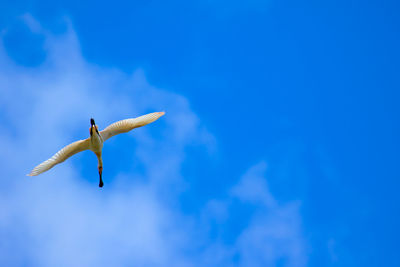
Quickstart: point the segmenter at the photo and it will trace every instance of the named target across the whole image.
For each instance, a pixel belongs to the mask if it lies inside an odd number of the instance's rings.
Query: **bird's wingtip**
[[[160,113],[159,111],[160,116],[161,116],[165,115],[165,111],[161,111]]]

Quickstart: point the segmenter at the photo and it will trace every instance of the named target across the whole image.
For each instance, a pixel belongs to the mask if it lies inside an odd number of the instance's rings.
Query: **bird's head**
[[[92,136],[94,132],[97,132],[98,134],[98,129],[93,118],[91,118],[90,121],[91,125],[90,130],[90,135]]]

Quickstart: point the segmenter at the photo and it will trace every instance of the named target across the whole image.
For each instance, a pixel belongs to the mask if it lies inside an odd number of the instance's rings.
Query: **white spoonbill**
[[[115,135],[127,132],[135,128],[141,127],[153,122],[165,114],[165,112],[154,112],[135,118],[127,119],[116,122],[110,125],[103,130],[99,132],[96,124],[93,118],[91,118],[90,136],[89,138],[71,143],[60,150],[54,156],[35,167],[27,176],[36,176],[50,169],[56,165],[63,162],[70,157],[79,152],[89,149],[95,153],[98,159],[98,170],[100,179],[99,182],[99,187],[103,187],[102,172],[103,168],[102,155],[103,142]]]

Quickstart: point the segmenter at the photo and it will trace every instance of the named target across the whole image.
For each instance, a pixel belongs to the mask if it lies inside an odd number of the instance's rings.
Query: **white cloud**
[[[261,163],[251,168],[234,187],[228,190],[225,198],[210,201],[197,215],[188,216],[178,209],[179,194],[185,187],[185,180],[180,173],[185,157],[185,147],[194,144],[199,144],[213,152],[215,140],[202,124],[196,114],[191,111],[189,101],[182,96],[153,87],[146,80],[143,71],[139,70],[129,76],[115,69],[106,69],[86,62],[80,53],[78,39],[70,25],[66,34],[54,35],[44,30],[29,14],[22,17],[36,33],[45,36],[46,59],[39,67],[27,68],[16,64],[9,57],[0,38],[0,164],[2,172],[0,194],[0,265],[79,266],[227,266],[231,265],[254,266],[274,265],[279,261],[284,261],[284,266],[304,266],[306,262],[298,203],[279,204],[270,193],[265,177],[266,163]],[[94,117],[98,125],[106,125],[117,120],[159,110],[166,110],[166,117],[128,136],[136,141],[134,149],[129,147],[128,161],[137,162],[143,167],[143,171],[123,172],[117,174],[115,180],[105,176],[105,187],[101,190],[97,187],[96,164],[94,159],[93,171],[94,179],[89,179],[82,174],[75,163],[85,157],[80,154],[38,177],[25,177],[32,167],[51,156],[58,149],[71,142],[88,136],[89,117]],[[249,223],[234,239],[230,245],[218,234],[216,238],[211,235],[212,223],[221,228],[228,224],[235,201],[256,207],[256,211],[248,218]],[[124,145],[116,139],[109,142],[106,146]]]
[[[239,199],[240,205],[249,205],[256,210],[247,218],[241,218],[245,221],[247,219],[249,223],[239,234],[232,245],[222,245],[217,243],[211,252],[207,251],[215,259],[220,258],[221,262],[217,262],[216,266],[226,265],[228,261],[229,263],[238,266],[276,266],[276,265],[293,267],[298,266],[306,266],[307,259],[306,254],[306,243],[302,234],[300,212],[300,203],[296,201],[290,203],[280,204],[273,197],[268,187],[265,173],[267,166],[265,162],[260,162],[250,168],[241,178],[238,183],[229,190],[230,196],[225,199],[217,201],[213,200],[209,202],[208,208],[211,208],[207,215],[216,220],[227,219],[227,210],[233,210],[238,207],[235,201]],[[232,262],[236,255],[237,261]],[[217,255],[225,255],[222,258]]]
[[[181,184],[180,167],[184,157],[184,147],[194,141],[203,143],[202,133],[207,132],[200,124],[198,118],[190,109],[188,102],[184,97],[155,88],[146,82],[143,72],[139,70],[132,75],[91,65],[82,58],[77,37],[71,28],[63,35],[55,36],[41,29],[40,25],[29,16],[25,15],[30,25],[34,25],[35,32],[45,35],[46,60],[38,68],[27,68],[16,64],[8,57],[4,44],[0,45],[0,100],[2,115],[0,128],[1,168],[5,172],[0,181],[8,188],[0,195],[1,241],[0,265],[7,266],[24,263],[46,266],[62,265],[69,266],[124,266],[130,263],[155,266],[168,264],[188,266],[181,252],[186,243],[179,217],[158,192],[171,189],[168,183],[175,185]],[[71,159],[40,176],[31,178],[25,176],[35,165],[48,158],[60,148],[74,140],[88,137],[89,118],[93,116],[99,125],[106,125],[117,120],[163,109],[168,114],[151,127],[161,127],[162,133],[156,139],[151,129],[142,128],[131,137],[138,139],[136,152],[131,150],[131,158],[141,162],[145,167],[146,179],[138,181],[126,180],[122,191],[123,174],[113,181],[104,176],[106,184],[103,190],[98,189],[97,180],[86,181],[76,169]]]
[[[237,185],[232,188],[231,192],[233,196],[237,197],[243,201],[254,203],[259,203],[268,207],[272,207],[276,205],[275,201],[273,197],[269,191],[265,177],[263,176],[267,166],[265,162],[262,162],[252,167],[245,173],[243,177]]]

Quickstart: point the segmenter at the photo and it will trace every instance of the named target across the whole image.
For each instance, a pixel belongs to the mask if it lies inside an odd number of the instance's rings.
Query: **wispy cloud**
[[[250,205],[252,212],[248,213],[248,218],[242,218],[243,221],[248,221],[247,225],[240,230],[232,245],[226,244],[218,247],[222,254],[230,257],[222,259],[234,265],[243,266],[305,266],[307,261],[306,252],[307,245],[303,235],[301,224],[300,209],[300,203],[296,201],[288,203],[280,204],[275,200],[268,187],[266,176],[266,163],[262,161],[250,168],[241,178],[238,183],[229,190],[230,194],[225,199],[219,200],[216,205],[214,200],[210,202],[211,207],[217,207],[209,212],[210,216],[219,220],[228,218],[228,212],[233,213],[242,206]]]
[[[41,30],[40,25],[35,21],[35,32],[45,36],[46,61],[36,68],[26,68],[15,63],[8,56],[4,46],[0,45],[0,98],[3,115],[1,121],[0,152],[1,164],[5,174],[1,178],[3,186],[1,197],[1,248],[0,262],[5,265],[27,262],[48,266],[63,264],[67,266],[124,265],[130,262],[141,264],[160,265],[170,262],[176,266],[186,261],[179,253],[184,238],[178,218],[158,193],[163,190],[168,190],[181,183],[180,167],[184,157],[184,147],[190,142],[207,143],[210,136],[191,110],[187,100],[181,96],[155,88],[148,84],[141,70],[127,76],[118,70],[106,69],[87,63],[80,53],[77,37],[71,27],[64,35],[55,36]],[[132,149],[130,157],[141,162],[144,167],[146,179],[127,182],[123,190],[119,184],[125,175],[107,184],[103,192],[83,179],[71,159],[38,177],[28,178],[24,175],[36,164],[52,155],[58,149],[78,138],[86,138],[88,134],[88,119],[92,116],[96,118],[99,125],[106,125],[117,120],[159,110],[166,110],[168,115],[157,125],[163,129],[156,139],[151,129],[142,129],[132,136],[138,140],[136,153]],[[30,25],[33,20],[29,15],[28,19]],[[131,177],[139,174],[124,174]]]
[[[225,197],[210,200],[202,209],[189,216],[180,210],[177,202],[186,182],[181,171],[188,145],[199,144],[212,152],[215,140],[191,109],[188,100],[183,96],[154,87],[147,82],[143,71],[139,70],[130,75],[115,69],[103,68],[89,63],[81,56],[78,39],[71,26],[63,35],[53,35],[45,30],[28,14],[22,18],[37,33],[44,36],[45,61],[33,69],[16,64],[9,56],[0,39],[0,148],[0,163],[3,174],[0,178],[0,266],[31,264],[46,266],[124,266],[128,265],[151,266],[216,266],[227,265],[258,266],[275,265],[280,262],[285,266],[304,266],[306,261],[298,202],[279,204],[269,190],[265,174],[266,164],[262,163],[252,166],[235,186],[227,189]],[[103,190],[97,188],[97,177],[94,170],[94,181],[84,177],[75,160],[71,159],[38,177],[29,178],[24,175],[36,164],[46,159],[69,142],[88,136],[88,119],[93,116],[99,125],[106,125],[117,120],[163,109],[168,114],[153,125],[136,131],[128,137],[135,139],[134,149],[128,146],[127,161],[138,162],[140,170],[118,172],[115,179],[106,178]],[[212,235],[214,225],[219,229],[229,225],[235,205],[249,205],[255,208],[246,219],[249,223],[241,228],[230,243],[218,234]],[[108,146],[123,145],[117,140],[109,142]],[[86,159],[80,153],[75,159]]]

